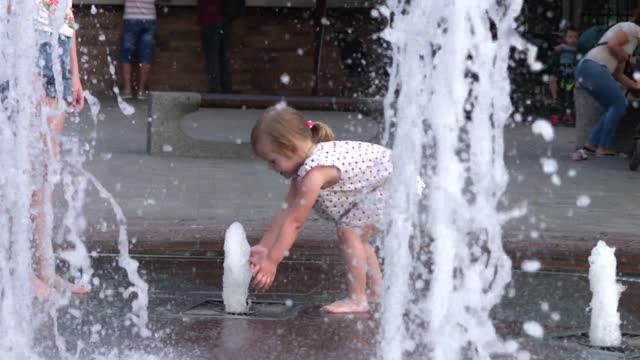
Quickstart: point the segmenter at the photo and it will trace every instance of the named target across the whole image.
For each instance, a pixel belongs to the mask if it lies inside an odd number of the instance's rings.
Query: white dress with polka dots
[[[308,171],[317,166],[336,166],[340,171],[340,180],[334,185],[321,191],[313,208],[322,216],[337,223],[338,227],[361,227],[368,224],[376,224],[381,220],[384,207],[386,184],[392,172],[391,151],[379,145],[369,143],[353,141],[333,141],[319,143],[312,154],[305,161],[298,171],[296,180],[300,183]]]

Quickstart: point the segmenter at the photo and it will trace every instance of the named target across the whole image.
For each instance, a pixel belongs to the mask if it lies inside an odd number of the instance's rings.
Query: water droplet
[[[580,195],[577,197],[576,204],[579,207],[588,207],[590,204],[591,200],[589,196],[587,195]]]

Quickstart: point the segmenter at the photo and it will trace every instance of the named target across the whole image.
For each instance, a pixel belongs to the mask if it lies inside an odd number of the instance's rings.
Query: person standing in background
[[[245,0],[198,0],[197,7],[198,16],[197,21],[201,31],[201,36],[203,51],[205,55],[207,74],[208,78],[209,92],[214,93],[220,92],[229,94],[232,90],[231,70],[230,68],[229,53],[231,38],[231,21],[244,13],[245,5]]]
[[[138,52],[139,70],[139,80],[137,88],[137,95],[138,99],[144,99],[147,97],[148,87],[147,83],[149,78],[155,43],[156,25],[156,17],[155,0],[125,0],[124,21],[121,43],[120,54],[120,59],[122,79],[121,96],[126,99],[133,97],[132,74],[132,69],[131,62],[134,50],[137,48]]]

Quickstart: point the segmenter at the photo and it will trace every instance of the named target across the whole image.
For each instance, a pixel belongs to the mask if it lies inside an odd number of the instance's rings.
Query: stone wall
[[[246,14],[232,23],[232,75],[234,92],[249,94],[310,95],[312,90],[314,53],[314,31],[313,10],[302,8],[271,8],[249,7]],[[379,93],[381,86],[386,83],[384,61],[379,46],[381,42],[375,36],[384,26],[381,20],[370,18],[371,9],[329,9],[321,63],[320,94],[329,96]],[[158,7],[158,30],[154,61],[150,83],[151,90],[168,91],[207,91],[207,82],[195,7],[162,7]],[[118,78],[117,67],[120,33],[122,25],[122,6],[95,6],[96,11],[92,11],[90,6],[78,6],[75,11],[77,20],[80,25],[78,36],[81,66],[85,88],[96,94],[110,94]],[[340,53],[347,48],[357,49],[358,39],[345,46],[339,46],[338,35],[350,32],[362,42],[364,57],[353,56],[352,65],[346,64]],[[282,74],[287,74],[290,80],[287,85],[281,81]],[[362,66],[354,66],[363,61],[367,63]]]

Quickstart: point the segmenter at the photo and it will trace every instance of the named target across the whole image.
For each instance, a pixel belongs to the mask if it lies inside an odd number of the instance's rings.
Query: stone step
[[[250,141],[251,129],[266,106],[275,104],[278,97],[263,97],[256,101],[256,96],[246,97],[227,95],[218,101],[210,95],[204,97],[197,93],[154,92],[151,95],[147,150],[151,156],[172,156],[216,158],[225,159],[253,157]],[[355,111],[357,108],[340,105],[334,108],[347,111],[328,111],[332,105],[330,98],[325,104],[318,100],[308,101],[292,101],[292,105],[296,103],[302,107],[326,110],[307,110],[301,109],[308,120],[324,122],[333,129],[338,140],[349,140],[379,142],[382,124],[371,115],[367,116]],[[256,105],[265,106],[261,108],[249,108]]]

